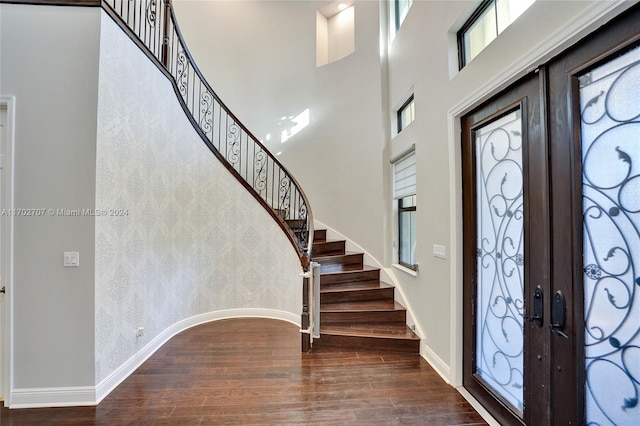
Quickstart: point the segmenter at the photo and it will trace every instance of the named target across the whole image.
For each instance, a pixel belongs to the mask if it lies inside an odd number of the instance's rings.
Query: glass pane
[[[476,324],[476,373],[499,395],[521,412],[523,408],[523,331],[524,279],[523,180],[522,157],[522,127],[521,112],[517,110],[506,115],[475,132],[477,173],[477,295]]]
[[[397,31],[404,20],[408,12],[412,2],[412,0],[396,0],[397,27],[396,29]]]
[[[399,262],[406,265],[414,265],[417,263],[416,258],[416,238],[415,211],[401,211],[399,214],[399,220],[400,228],[399,233],[400,239]]]
[[[414,103],[413,98],[409,103],[402,108],[400,112],[400,128],[397,130],[400,131],[412,122],[414,121]]]
[[[534,0],[497,0],[497,18],[498,34],[499,34],[512,23],[526,10],[536,1]]]
[[[640,390],[640,47],[594,70],[580,78],[581,126],[583,173],[583,212],[585,320],[586,401],[587,423],[601,425],[637,425],[640,421],[638,398]]]
[[[493,3],[480,15],[469,29],[465,33],[463,37],[465,56],[465,64],[471,60],[491,42],[497,37],[496,23],[495,6]]]

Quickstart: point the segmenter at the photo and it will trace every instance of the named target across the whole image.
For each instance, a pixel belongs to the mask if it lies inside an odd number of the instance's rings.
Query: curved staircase
[[[387,283],[380,281],[380,269],[366,265],[363,261],[363,253],[345,252],[345,240],[327,240],[326,230],[315,230],[313,245],[313,261],[320,263],[320,338],[313,341],[313,348],[328,348],[371,349],[419,353],[420,338],[406,324],[406,309],[394,299],[394,287]]]

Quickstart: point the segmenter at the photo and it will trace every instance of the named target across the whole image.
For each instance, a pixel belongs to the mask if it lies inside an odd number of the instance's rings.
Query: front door
[[[548,367],[549,350],[543,315],[543,311],[549,297],[549,234],[546,147],[541,117],[540,89],[542,81],[540,73],[536,73],[463,118],[464,221],[465,317],[465,363],[464,386],[503,423],[548,424],[548,412],[528,409],[549,400]],[[534,294],[540,318],[527,310]]]
[[[464,274],[465,326],[464,385],[502,424],[640,425],[640,154],[640,10],[638,6],[463,118]]]

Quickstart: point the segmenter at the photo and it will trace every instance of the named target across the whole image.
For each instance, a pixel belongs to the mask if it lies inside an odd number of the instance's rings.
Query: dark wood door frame
[[[475,312],[477,257],[468,254],[476,253],[476,198],[475,130],[517,108],[522,112],[524,220],[525,287],[524,292],[525,298],[531,298],[535,289],[539,284],[547,294],[549,285],[549,228],[548,205],[547,158],[546,132],[542,120],[543,106],[540,95],[545,82],[540,73],[533,73],[475,110],[462,118],[463,208],[463,230],[464,234],[463,253],[467,254],[463,259],[464,342],[474,342],[465,346],[463,357],[464,372],[463,385],[480,402],[489,409],[494,417],[503,424],[548,424],[549,414],[546,410],[530,410],[524,407],[522,420],[515,413],[516,409],[500,398],[492,395],[481,378],[474,374],[475,354],[469,348],[475,346],[476,337]],[[549,348],[546,342],[544,329],[534,322],[524,321],[524,372],[525,402],[532,407],[545,407],[550,396],[549,375],[541,362],[549,358]],[[530,214],[530,206],[536,206],[535,214]],[[548,305],[549,298],[543,300]]]
[[[552,337],[552,354],[555,362],[552,371],[552,385],[554,390],[553,403],[553,424],[586,424],[585,402],[584,305],[582,249],[583,250],[582,180],[579,76],[640,44],[640,5],[631,9],[550,62],[547,69],[549,105],[563,105],[547,112],[549,122],[551,182],[554,182],[551,201],[553,206],[552,228],[559,237],[564,230],[565,238],[553,238],[552,243],[553,290],[574,293],[573,314],[567,316],[566,330],[573,338],[567,343],[557,336]],[[572,345],[569,351],[558,350],[565,344]],[[576,399],[566,400],[566,395],[576,395]]]

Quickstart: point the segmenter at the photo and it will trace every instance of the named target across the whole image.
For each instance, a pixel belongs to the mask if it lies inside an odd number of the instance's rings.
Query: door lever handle
[[[530,317],[525,315],[525,319],[529,322],[535,322],[538,327],[542,327],[544,319],[543,314],[544,307],[543,302],[543,290],[541,286],[537,286],[533,294],[533,315]]]
[[[559,289],[554,295],[552,304],[551,321],[549,325],[551,332],[558,336],[568,339],[569,335],[564,331],[566,316],[566,305],[564,295]]]
[[[568,339],[569,337],[569,335],[565,332],[563,328],[560,327],[556,324],[549,324],[549,329],[550,327],[551,332],[558,336]]]

